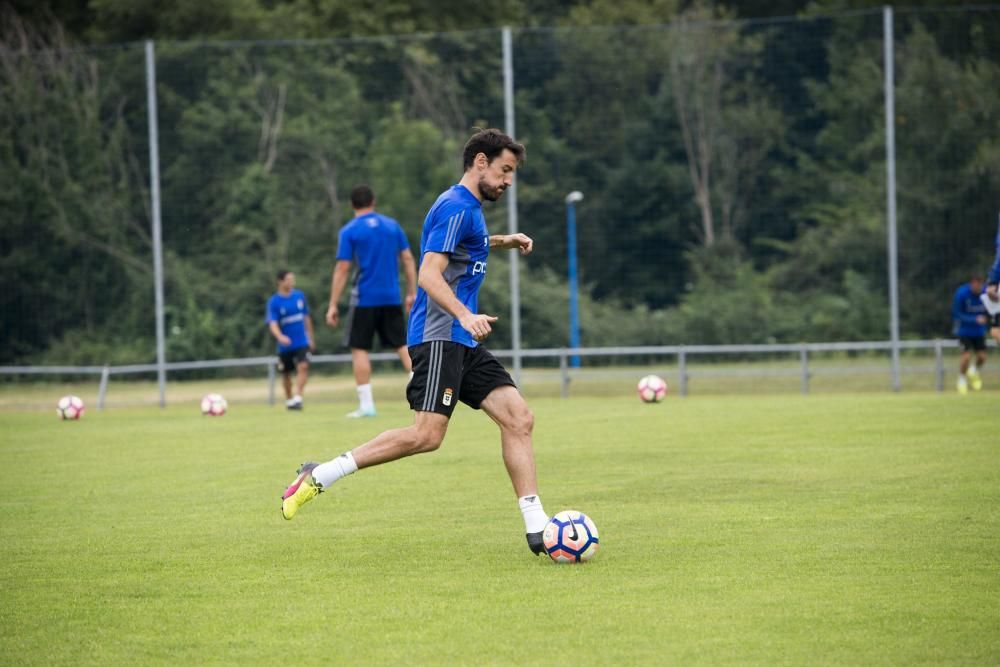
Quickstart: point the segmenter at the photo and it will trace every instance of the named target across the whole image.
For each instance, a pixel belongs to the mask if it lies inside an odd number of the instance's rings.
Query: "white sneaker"
[[[368,410],[363,410],[359,408],[346,414],[346,417],[351,418],[363,418],[374,417],[376,416],[376,412],[373,408]]]

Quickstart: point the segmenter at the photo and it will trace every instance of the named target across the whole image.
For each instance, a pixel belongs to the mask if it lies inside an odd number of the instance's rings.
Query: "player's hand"
[[[1000,300],[1000,286],[996,285],[989,285],[986,292],[989,299],[995,302]]]
[[[291,344],[291,339],[287,336],[283,334],[278,337],[278,339],[279,343],[284,346],[287,346]]]
[[[338,326],[339,322],[339,312],[338,307],[334,305],[329,307],[326,316],[325,320],[327,325],[334,328]]]
[[[512,249],[518,249],[521,255],[528,255],[533,249],[533,239],[522,233],[505,236],[505,247]]]
[[[983,315],[977,315],[976,320],[977,324],[983,325],[987,324],[989,320],[988,320],[987,316]]]
[[[498,317],[482,314],[471,314],[471,313],[460,321],[461,326],[472,335],[473,339],[477,341],[483,341],[492,331],[491,323],[496,322]]]
[[[416,296],[415,294],[406,294],[404,301],[404,312],[408,316],[412,309]]]

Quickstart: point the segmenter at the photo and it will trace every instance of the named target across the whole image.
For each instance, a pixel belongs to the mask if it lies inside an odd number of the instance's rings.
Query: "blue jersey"
[[[277,322],[282,333],[291,339],[290,344],[286,346],[278,344],[278,354],[285,352],[309,346],[305,321],[309,314],[309,310],[305,295],[299,290],[293,288],[288,296],[284,296],[279,293],[272,295],[268,302],[265,322],[269,325],[272,321]]]
[[[976,318],[987,314],[986,308],[980,297],[982,293],[977,293],[972,290],[971,285],[967,283],[958,288],[953,299],[952,312],[952,317],[956,324],[956,334],[960,337],[976,338],[985,336],[987,328],[986,324],[979,324]]]
[[[996,254],[994,262],[989,272],[988,279],[988,284],[996,284],[1000,283],[1000,218],[998,218],[998,227],[996,239]]]
[[[401,305],[398,257],[400,252],[409,248],[409,243],[400,225],[393,219],[374,212],[351,219],[340,231],[336,260],[354,261],[357,271],[350,301],[352,306],[372,307],[377,306],[396,306]]]
[[[489,245],[489,236],[480,201],[465,187],[458,184],[441,194],[425,218],[421,239],[421,263],[426,252],[435,252],[449,255],[449,261],[443,275],[445,280],[457,298],[473,313],[478,313],[478,292],[486,274]],[[423,289],[419,289],[409,318],[408,345],[413,346],[424,342],[436,340],[452,341],[470,347],[477,346],[470,333],[464,330],[456,319],[431,299]]]

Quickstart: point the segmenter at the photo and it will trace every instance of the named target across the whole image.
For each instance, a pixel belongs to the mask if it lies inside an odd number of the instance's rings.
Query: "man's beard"
[[[485,178],[481,178],[478,183],[478,188],[480,193],[484,199],[495,202],[500,198],[506,188],[503,186],[492,187],[486,182]]]

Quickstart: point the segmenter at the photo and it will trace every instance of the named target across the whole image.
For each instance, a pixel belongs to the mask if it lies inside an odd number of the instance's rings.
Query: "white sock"
[[[414,372],[411,370],[408,375],[408,382],[412,380],[414,376]]]
[[[357,392],[360,404],[360,409],[363,411],[374,411],[374,403],[372,393],[371,384],[357,385]]]
[[[302,396],[297,394],[293,397],[292,402],[296,404],[301,403],[302,403]]]
[[[357,471],[358,467],[351,452],[346,452],[340,456],[326,463],[321,464],[312,470],[312,476],[316,482],[320,484],[322,488],[326,489],[336,481],[344,477]]]
[[[518,498],[518,504],[524,518],[526,533],[534,533],[541,532],[547,523],[549,518],[544,511],[540,500],[537,495],[530,495]]]

